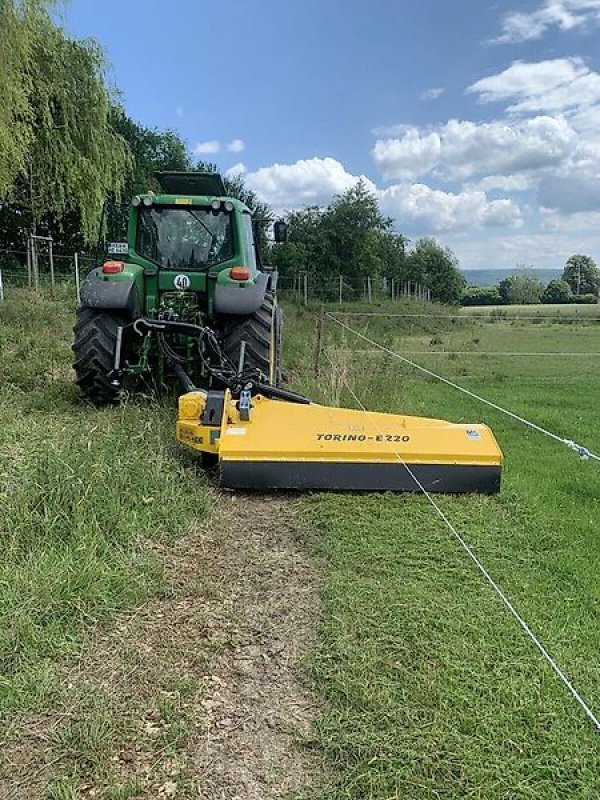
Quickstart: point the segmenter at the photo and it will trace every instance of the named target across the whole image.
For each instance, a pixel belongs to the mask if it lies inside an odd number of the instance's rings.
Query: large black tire
[[[263,379],[276,386],[280,385],[281,379],[283,314],[277,305],[274,293],[269,292],[265,295],[262,305],[254,314],[247,317],[230,316],[220,324],[222,349],[236,367],[239,362],[242,340],[246,342],[244,365],[245,369],[252,368],[260,370]]]
[[[114,312],[83,307],[78,309],[74,331],[74,343],[72,348],[75,354],[74,367],[76,378],[82,397],[97,406],[117,403],[120,395],[119,387],[113,385],[110,375],[114,365],[114,356],[117,337],[117,327],[127,325],[125,317]]]

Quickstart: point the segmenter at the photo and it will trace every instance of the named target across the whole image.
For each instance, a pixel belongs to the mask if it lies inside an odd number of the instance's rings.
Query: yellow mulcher
[[[237,367],[224,355],[211,328],[165,320],[139,319],[136,324],[138,333],[157,336],[162,340],[171,335],[195,337],[211,381],[207,390],[195,387],[171,348],[165,349],[171,368],[185,391],[179,399],[177,438],[181,443],[202,455],[205,463],[218,464],[221,485],[226,488],[270,490],[274,489],[380,491],[417,491],[459,493],[477,492],[494,493],[499,491],[503,456],[491,430],[483,424],[460,424],[434,419],[322,406],[304,397],[268,383],[256,369],[243,370],[243,352]]]
[[[183,444],[199,452],[211,454],[219,460],[221,486],[236,489],[361,490],[370,491],[419,491],[457,493],[474,492],[493,493],[499,491],[503,456],[488,426],[449,423],[441,420],[330,407],[308,402],[304,398],[282,399],[283,391],[275,390],[276,399],[268,387],[258,387],[256,395],[246,387],[235,400],[230,389],[218,392],[191,391],[180,397],[177,437]]]

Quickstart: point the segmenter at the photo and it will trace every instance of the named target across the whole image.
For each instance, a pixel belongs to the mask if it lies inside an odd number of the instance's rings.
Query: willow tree
[[[0,63],[2,67],[2,78],[0,82],[0,197],[4,196],[11,190],[18,174],[25,166],[27,153],[31,145],[33,137],[30,106],[31,86],[29,78],[30,40],[24,12],[21,6],[12,0],[0,0]]]
[[[0,170],[0,191],[9,192],[13,201],[29,210],[34,227],[47,214],[58,218],[73,210],[79,212],[83,239],[90,242],[96,237],[104,198],[108,192],[118,195],[130,165],[130,155],[125,142],[110,125],[111,93],[107,87],[103,52],[94,40],[72,40],[51,18],[49,8],[56,4],[45,0],[0,0],[2,13],[10,26],[1,28],[1,51],[10,52],[15,66],[7,90],[20,102],[8,110],[3,102],[4,117],[0,117],[0,142],[10,136],[11,126],[19,127],[12,163],[2,151]],[[6,41],[9,27],[14,35],[14,46]]]

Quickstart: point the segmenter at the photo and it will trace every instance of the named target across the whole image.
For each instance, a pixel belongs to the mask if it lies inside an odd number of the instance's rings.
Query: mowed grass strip
[[[139,603],[148,595],[162,590],[162,568],[153,554],[152,542],[184,531],[191,520],[206,511],[207,495],[201,478],[185,463],[173,440],[173,410],[135,401],[123,407],[98,411],[80,404],[70,367],[73,308],[66,300],[53,300],[30,293],[12,291],[0,309],[0,531],[2,546],[0,569],[0,715],[7,718],[20,709],[45,706],[61,688],[55,681],[55,662],[77,653],[86,627],[101,622],[118,610]]]
[[[594,798],[600,795],[600,751],[597,733],[487,585],[424,497],[319,495],[307,504],[307,524],[318,531],[318,547],[330,567],[320,650],[314,672],[329,710],[320,719],[317,741],[337,774],[322,798]],[[574,453],[448,387],[422,377],[390,356],[352,355],[353,338],[327,323],[326,341],[334,366],[324,366],[319,382],[311,376],[312,344],[296,344],[289,371],[297,381],[311,384],[315,398],[355,405],[343,385],[347,380],[368,408],[490,424],[506,455],[503,489],[498,497],[438,497],[441,506],[589,702],[599,714],[600,564],[597,525],[600,500],[600,471],[594,462],[581,462]],[[594,361],[559,359],[424,357],[416,360],[487,398],[600,452],[600,421],[594,411],[600,385]],[[594,328],[501,323],[457,330],[434,319],[410,330],[408,321],[370,320],[358,327],[399,353],[428,338],[432,350],[471,340],[472,348],[497,349],[589,350],[596,347]],[[305,330],[308,324],[302,313],[288,322]]]

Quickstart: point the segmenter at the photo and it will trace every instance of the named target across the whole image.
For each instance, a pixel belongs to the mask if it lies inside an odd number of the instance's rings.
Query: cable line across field
[[[432,508],[461,547],[511,615],[537,650],[543,659],[593,725],[596,731],[600,733],[600,720],[550,653],[547,648],[520,614],[501,586],[496,582],[480,559],[466,540],[459,532],[438,503],[396,449],[391,448],[398,461],[407,471],[413,481],[430,504]],[[360,409],[371,418],[369,413],[361,400],[344,377],[342,382]],[[334,365],[328,353],[324,351],[333,369]],[[351,331],[357,335],[362,336],[359,332]],[[379,432],[374,428],[375,433]]]
[[[360,338],[379,350],[409,365],[415,369],[488,406],[540,433],[562,444],[577,453],[582,460],[592,460],[600,462],[600,455],[595,454],[586,447],[577,443],[573,440],[562,437],[523,417],[465,388],[447,378],[432,371],[381,344],[345,323],[329,312],[325,312],[326,316],[339,326],[355,336]]]

